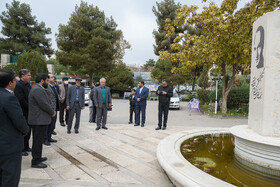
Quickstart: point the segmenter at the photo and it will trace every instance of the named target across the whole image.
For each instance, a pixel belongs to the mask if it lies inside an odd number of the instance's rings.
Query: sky
[[[154,54],[153,47],[155,41],[152,34],[153,30],[157,29],[156,18],[152,11],[152,7],[156,6],[156,2],[161,0],[84,0],[84,1],[99,7],[99,9],[105,12],[106,17],[112,16],[115,21],[118,25],[118,29],[122,30],[125,38],[132,46],[131,50],[126,50],[126,53],[124,57],[124,62],[127,64],[132,64],[143,65],[147,60],[152,59],[156,60],[159,58]],[[75,10],[75,6],[80,4],[81,0],[19,0],[20,2],[29,4],[32,10],[32,15],[36,16],[38,23],[42,21],[46,23],[46,26],[52,28],[52,34],[48,36],[52,41],[52,48],[57,49],[57,45],[55,39],[55,35],[58,31],[59,24],[67,24],[71,14]],[[184,5],[184,4],[200,6],[200,10],[203,7],[202,0],[174,0]],[[13,0],[0,0],[0,13],[6,10],[6,3],[10,4]],[[242,6],[250,0],[241,0],[238,6]],[[222,0],[213,0],[215,3],[220,4]],[[2,29],[2,24],[0,21],[0,26]]]

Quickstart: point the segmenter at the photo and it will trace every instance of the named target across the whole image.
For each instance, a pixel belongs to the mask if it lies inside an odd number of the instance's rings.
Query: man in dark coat
[[[49,84],[46,90],[46,92],[48,96],[50,103],[51,106],[53,110],[57,112],[58,110],[58,94],[57,90],[55,86],[54,75],[52,74],[48,74],[49,78]],[[53,131],[55,127],[55,124],[57,119],[57,115],[53,117],[52,118],[51,123],[49,124],[47,132],[45,138],[44,145],[50,146],[50,143],[54,143],[58,141],[52,138]]]
[[[90,121],[89,119],[90,123],[96,123],[96,107],[94,103],[94,94],[95,88],[94,86],[91,90],[90,97],[89,95],[91,102],[91,106],[88,106],[91,108],[92,112],[90,113],[91,117],[90,115]]]
[[[27,122],[28,118],[28,98],[31,87],[30,83],[31,75],[30,70],[26,69],[22,69],[21,71],[20,69],[19,75],[20,81],[17,82],[14,92],[15,95],[18,99],[24,115],[26,119]],[[30,145],[29,147],[29,142],[31,134],[31,128],[30,130],[26,136],[24,138],[24,148],[22,154],[24,156],[28,156],[28,154],[29,153],[26,153],[31,151]]]
[[[169,111],[170,98],[173,97],[173,90],[172,86],[168,85],[168,84],[167,80],[163,80],[162,83],[161,87],[160,85],[156,93],[159,97],[158,114],[158,127],[154,130],[161,130],[159,129],[165,130],[167,126],[168,113]],[[164,113],[164,115],[163,128],[162,128],[162,113]]]
[[[132,93],[129,98],[130,107],[130,111],[129,124],[132,124],[133,122],[132,117],[133,119],[133,112],[134,114],[134,118],[135,118],[134,122],[136,122],[136,114],[135,110],[136,102],[135,93],[135,89],[132,89],[131,93],[132,91]]]
[[[47,159],[46,157],[42,157],[42,144],[43,146],[45,136],[47,132],[48,126],[51,122],[51,118],[55,116],[56,114],[55,110],[51,107],[49,99],[45,90],[48,86],[48,81],[49,77],[48,74],[44,73],[39,73],[36,78],[36,83],[31,90],[29,96],[29,111],[28,122],[31,126],[32,127],[33,139],[32,154],[32,158],[31,167],[36,168],[45,168],[48,166],[45,164],[41,162],[48,160]]]
[[[21,169],[22,155],[22,150],[24,146],[24,137],[29,131],[29,127],[27,124],[17,97],[15,97],[13,91],[16,85],[16,81],[14,72],[9,70],[0,70],[0,117],[1,121],[0,126],[0,187],[17,187],[19,183],[20,179]]]

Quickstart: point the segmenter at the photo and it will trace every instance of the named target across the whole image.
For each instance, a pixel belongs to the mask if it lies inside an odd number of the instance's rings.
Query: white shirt
[[[13,94],[15,93],[11,90],[7,88],[5,88],[6,90],[12,94]]]
[[[140,94],[141,94],[143,87],[141,87],[139,93]]]

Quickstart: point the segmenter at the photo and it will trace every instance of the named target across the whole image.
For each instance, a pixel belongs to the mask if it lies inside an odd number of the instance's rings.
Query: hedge
[[[237,108],[245,104],[247,104],[249,103],[249,99],[250,89],[249,87],[233,87],[228,96],[227,104],[228,108]],[[216,95],[216,91],[214,90],[215,91],[211,91],[208,96],[209,97],[209,101],[214,102],[215,102]],[[222,89],[218,90],[218,102],[222,97]]]

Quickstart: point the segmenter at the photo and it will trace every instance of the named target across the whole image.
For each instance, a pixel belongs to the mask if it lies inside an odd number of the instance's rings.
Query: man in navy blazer
[[[144,127],[146,118],[146,112],[147,98],[149,94],[149,89],[144,86],[144,81],[140,81],[138,85],[139,86],[136,91],[135,95],[136,103],[136,124],[133,126],[139,126],[140,124],[140,112],[141,110],[142,119],[141,123],[141,127]]]
[[[5,187],[17,187],[20,181],[21,167],[22,157],[21,153],[24,147],[24,137],[29,131],[29,127],[24,116],[19,102],[13,91],[16,85],[16,81],[15,72],[8,70],[0,70],[0,117],[1,121],[0,126],[0,186]]]

